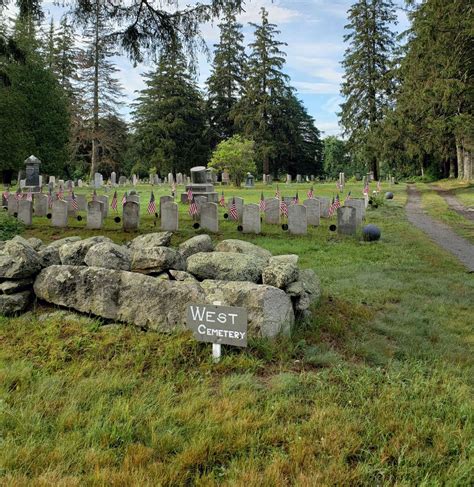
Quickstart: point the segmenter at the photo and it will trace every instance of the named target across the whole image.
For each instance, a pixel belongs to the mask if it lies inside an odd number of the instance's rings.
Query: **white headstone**
[[[248,204],[244,205],[243,212],[242,225],[243,229],[243,233],[248,233],[261,234],[261,223],[260,210],[259,205],[255,204]]]
[[[289,233],[296,235],[307,235],[307,211],[305,206],[293,204],[288,207],[288,229]]]

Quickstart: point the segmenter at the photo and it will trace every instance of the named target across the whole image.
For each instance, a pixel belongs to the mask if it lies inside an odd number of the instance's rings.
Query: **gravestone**
[[[136,175],[134,173],[132,176],[132,185],[135,186],[137,185],[138,181],[138,179]]]
[[[230,176],[228,172],[227,171],[223,171],[222,174],[222,184],[226,184],[226,185],[230,183]]]
[[[31,226],[32,222],[32,214],[33,212],[32,201],[24,199],[23,199],[19,201],[18,208],[18,217],[17,215],[18,220],[22,222],[27,226]]]
[[[111,183],[114,188],[117,184],[117,175],[115,171],[114,170],[111,174]]]
[[[275,198],[265,199],[265,223],[270,224],[280,224],[280,203],[279,199]]]
[[[22,189],[23,190],[26,186],[26,179],[21,179],[20,182],[20,189]]]
[[[307,235],[307,211],[304,205],[290,205],[288,209],[288,230],[290,234],[299,235]]]
[[[330,202],[329,198],[321,197],[317,197],[319,198],[314,198],[320,201],[320,216],[323,218],[329,218],[329,214]]]
[[[160,201],[161,223],[161,230],[165,231],[169,231],[173,232],[178,230],[178,204],[172,201]]]
[[[41,162],[38,158],[33,155],[29,156],[24,162],[26,167],[25,170],[26,177],[25,180],[25,187],[32,188],[32,192],[38,192],[40,188],[40,178],[39,180],[40,172],[40,166]]]
[[[81,188],[83,187],[83,183],[82,179],[78,179],[77,184],[78,187]]]
[[[119,177],[119,184],[120,186],[124,186],[127,182],[127,178],[123,175]]]
[[[173,181],[174,183],[174,178],[172,173],[168,173],[168,184],[171,185],[172,185]]]
[[[345,235],[355,235],[357,228],[357,212],[356,208],[345,206],[337,209],[337,230],[338,234]]]
[[[178,185],[182,185],[183,183],[183,177],[182,173],[177,173],[176,178],[176,184]]]
[[[339,175],[339,184],[342,189],[344,189],[345,185],[345,176],[344,172],[340,172]]]
[[[94,187],[97,189],[102,187],[103,183],[103,177],[101,173],[96,172],[94,175]]]
[[[306,199],[303,203],[307,210],[307,224],[311,226],[320,226],[320,201],[316,199]]]
[[[288,183],[288,184],[292,182],[292,178],[290,174],[287,174],[286,177],[286,183]]]
[[[16,196],[14,193],[10,193],[8,197],[8,216],[12,216],[16,213],[18,213],[18,199],[17,201]]]
[[[52,189],[54,189],[56,183],[55,176],[49,176],[49,178],[48,185],[52,185]]]
[[[242,222],[243,229],[243,233],[248,233],[261,234],[261,225],[260,210],[259,205],[255,204],[249,204],[245,205],[244,204]]]
[[[74,184],[72,180],[67,180],[65,184],[66,190],[72,190],[74,188]]]
[[[218,218],[218,204],[210,202],[205,202],[201,204],[200,213],[200,225],[202,229],[210,231],[215,233],[219,231]]]
[[[242,222],[242,218],[244,203],[244,199],[239,197],[233,197],[228,200],[228,206],[229,210],[235,198],[235,205],[237,210],[238,220],[238,221]]]
[[[53,227],[58,227],[62,228],[67,227],[68,217],[68,202],[60,199],[55,199],[52,204],[52,217],[51,222]]]
[[[253,188],[254,186],[254,177],[251,173],[247,173],[245,185],[246,188]]]
[[[98,201],[103,203],[102,212],[103,210],[103,217],[105,218],[108,216],[109,200],[108,196],[104,195],[100,195],[102,196],[98,196],[97,199]]]
[[[133,190],[129,192],[129,193],[127,196],[127,201],[131,201],[137,203],[139,206],[140,202],[140,198],[136,191]]]
[[[101,229],[103,224],[104,215],[103,208],[104,204],[100,201],[96,200],[97,201],[91,201],[87,203],[87,229]]]
[[[302,176],[299,174],[297,174],[296,178],[296,182],[299,183],[303,182],[302,181]]]
[[[356,209],[356,222],[357,226],[363,225],[362,224],[362,222],[365,217],[366,210],[365,209],[365,203],[364,199],[355,198],[351,198],[343,204],[347,207],[352,207]]]
[[[284,198],[283,196],[283,200],[287,205],[288,206],[294,203],[294,197],[289,196],[285,196]]]
[[[59,180],[58,181],[59,190],[62,192],[64,192],[64,180],[61,179]]]
[[[44,194],[40,193],[39,193],[34,196],[34,215],[38,217],[44,217],[47,215],[48,211],[48,196]]]
[[[174,202],[174,198],[168,195],[167,195],[165,196],[161,196],[159,200],[159,214],[161,217],[161,211],[162,205],[168,202]]]
[[[127,199],[127,201],[123,207],[123,231],[133,231],[138,230],[139,226],[140,216],[140,207],[138,203],[134,201]]]

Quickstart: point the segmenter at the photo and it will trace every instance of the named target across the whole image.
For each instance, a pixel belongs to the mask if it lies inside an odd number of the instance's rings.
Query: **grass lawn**
[[[253,340],[245,351],[224,347],[224,360],[213,365],[209,345],[194,342],[189,333],[160,334],[143,332],[131,326],[102,325],[97,319],[39,305],[35,311],[14,319],[0,318],[0,485],[72,486],[79,485],[218,486],[432,485],[469,486],[474,480],[473,335],[474,274],[467,274],[461,265],[406,221],[403,205],[406,197],[404,185],[395,185],[395,200],[367,213],[367,221],[382,227],[382,241],[371,245],[351,237],[341,238],[328,231],[328,220],[306,237],[292,237],[277,227],[264,226],[263,236],[241,235],[233,222],[223,222],[215,239],[244,238],[279,254],[298,253],[301,267],[313,268],[321,278],[324,294],[309,323],[299,326],[291,337],[274,340]],[[47,241],[67,235],[104,234],[119,242],[132,238],[109,218],[103,232],[84,231],[84,221],[63,232],[49,228],[49,221],[39,219],[23,235],[38,236]],[[196,234],[182,205],[181,231],[172,238],[174,244]],[[226,196],[245,194],[246,201],[258,202],[261,188],[254,190],[225,190]],[[333,196],[334,185],[315,185],[315,194]],[[152,216],[143,216],[141,232],[154,231]],[[297,186],[279,185],[283,195],[293,195]],[[354,196],[361,196],[361,183],[348,185]],[[150,189],[143,187],[142,208],[146,208]],[[304,199],[308,185],[298,186],[300,200]],[[274,195],[275,187],[264,189],[266,197]],[[156,196],[169,192],[163,188]]]
[[[451,190],[456,197],[464,206],[469,207],[474,207],[474,184],[456,180],[451,179],[447,179],[435,183],[442,189]]]

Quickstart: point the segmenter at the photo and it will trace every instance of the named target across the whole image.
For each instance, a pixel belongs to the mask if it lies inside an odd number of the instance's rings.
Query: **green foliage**
[[[227,170],[235,185],[239,187],[247,172],[255,172],[256,166],[254,161],[255,157],[254,142],[250,140],[244,139],[239,135],[235,135],[230,139],[220,142],[214,151],[208,166],[216,169],[220,171]]]
[[[134,107],[133,116],[134,134],[132,138],[133,147],[131,153],[133,159],[147,161],[147,165],[154,165],[161,174],[181,172],[188,172],[191,167],[197,165],[205,165],[209,154],[209,146],[205,137],[205,122],[204,103],[195,81],[190,75],[185,57],[179,45],[175,45],[173,49],[162,54],[155,71],[145,74],[146,89],[142,90]]]
[[[0,215],[0,241],[8,240],[21,233],[25,228],[23,224],[16,218],[8,216],[9,215],[3,212]]]
[[[363,157],[370,161],[370,166],[376,180],[379,176],[379,167],[376,155],[376,150],[379,143],[376,130],[385,112],[391,101],[394,89],[394,78],[392,69],[392,58],[394,46],[394,33],[390,30],[396,19],[394,4],[392,0],[358,0],[349,10],[349,22],[346,28],[349,32],[345,35],[344,40],[350,44],[345,53],[343,62],[344,72],[344,80],[341,91],[345,100],[341,106],[341,123],[345,130],[345,134],[349,135],[349,142],[352,149],[364,153]]]
[[[340,172],[345,172],[346,177],[351,177],[353,173],[353,168],[350,163],[351,163],[350,156],[346,142],[334,136],[329,136],[324,139],[323,157],[324,173],[331,178],[337,178]]]

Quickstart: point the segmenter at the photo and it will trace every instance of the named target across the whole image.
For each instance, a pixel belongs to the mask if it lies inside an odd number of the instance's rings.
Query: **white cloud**
[[[274,23],[278,25],[288,23],[301,18],[302,14],[298,11],[279,5],[283,2],[268,0],[253,0],[244,6],[244,12],[238,16],[238,21],[244,24],[248,22],[259,23],[261,18],[260,10],[263,6],[268,12],[269,22]]]
[[[318,129],[322,132],[324,136],[335,135],[341,135],[342,131],[337,121],[331,122],[320,122],[316,121],[316,125]]]
[[[339,85],[335,83],[318,82],[304,81],[293,81],[292,84],[295,88],[302,93],[317,94],[322,94],[326,95],[330,94],[334,95],[339,93]]]

